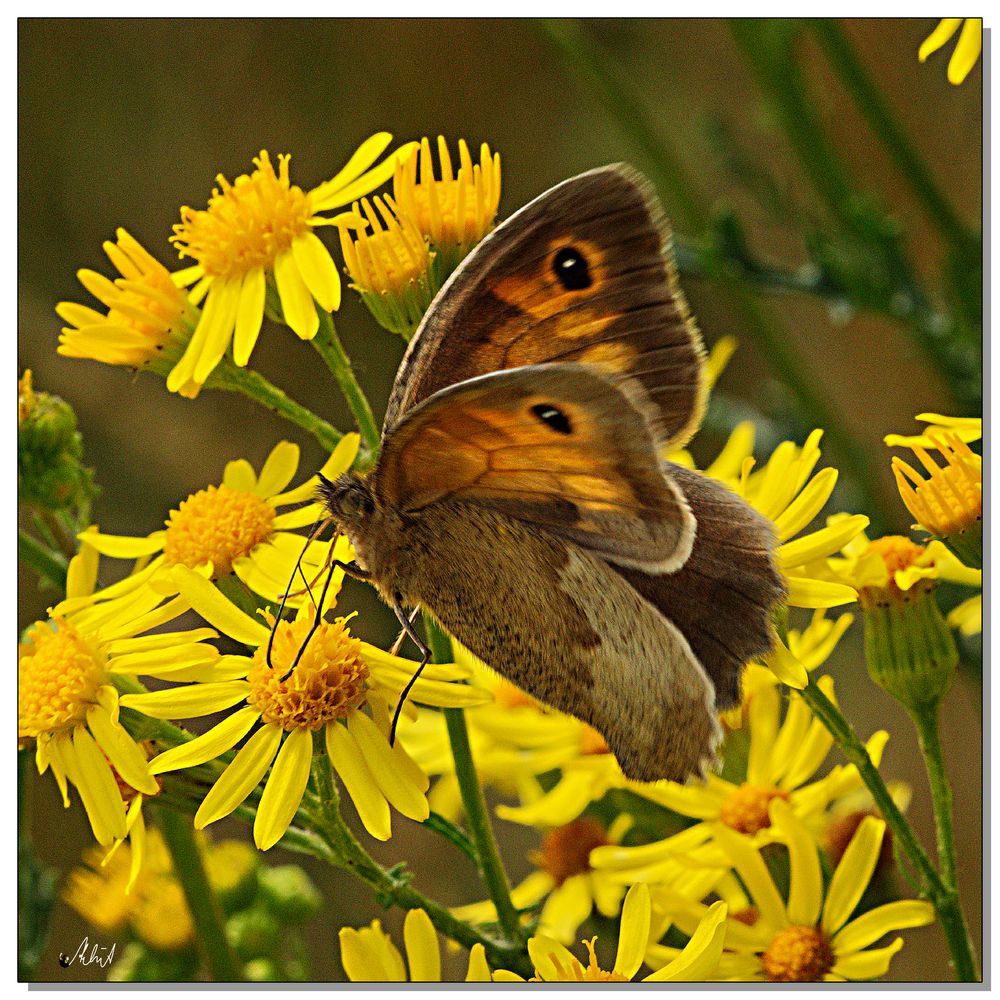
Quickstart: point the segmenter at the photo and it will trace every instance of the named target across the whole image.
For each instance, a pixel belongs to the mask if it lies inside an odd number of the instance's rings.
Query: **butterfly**
[[[601,733],[629,779],[685,779],[713,765],[721,734],[717,712],[739,703],[742,666],[773,646],[772,611],[784,595],[771,524],[722,484],[659,457],[689,440],[701,421],[707,395],[702,341],[678,284],[664,214],[648,181],[627,165],[612,165],[566,180],[506,219],[469,254],[437,294],[410,343],[390,394],[379,457],[370,474],[348,473],[320,488],[327,512],[353,544],[358,562],[344,569],[373,583],[428,658],[403,609],[419,605],[474,654],[536,699],[587,722]]]

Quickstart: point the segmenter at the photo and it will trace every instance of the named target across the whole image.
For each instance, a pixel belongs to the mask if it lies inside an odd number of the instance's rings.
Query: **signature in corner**
[[[114,942],[109,945],[102,945],[96,942],[91,945],[89,937],[85,936],[73,954],[59,953],[59,962],[62,967],[67,969],[77,963],[84,966],[95,965],[105,968],[113,961],[116,947]]]

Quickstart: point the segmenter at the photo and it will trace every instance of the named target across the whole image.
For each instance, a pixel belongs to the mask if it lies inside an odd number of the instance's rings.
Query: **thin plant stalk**
[[[473,759],[463,709],[443,709],[467,823],[477,850],[480,870],[489,895],[496,909],[499,923],[510,942],[524,943],[523,930],[519,915],[511,899],[509,881],[496,844],[485,800]],[[424,614],[424,622],[428,640],[435,662],[450,662],[452,658],[451,640],[429,616]]]
[[[172,859],[173,871],[184,893],[196,931],[196,939],[209,971],[216,982],[238,982],[244,978],[225,933],[222,911],[207,876],[189,818],[169,809],[163,809],[158,812],[159,825]]]

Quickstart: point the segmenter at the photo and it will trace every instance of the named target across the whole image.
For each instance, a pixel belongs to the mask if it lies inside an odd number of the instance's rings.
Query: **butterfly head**
[[[330,517],[334,519],[342,530],[352,537],[361,532],[374,514],[375,504],[370,490],[364,481],[351,473],[346,473],[331,481],[320,474],[319,497]]]

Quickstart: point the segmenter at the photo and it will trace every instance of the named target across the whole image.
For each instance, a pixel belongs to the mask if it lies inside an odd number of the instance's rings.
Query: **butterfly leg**
[[[410,691],[430,659],[431,655],[430,649],[413,628],[412,621],[407,616],[402,606],[401,598],[398,594],[394,596],[393,609],[406,635],[408,635],[421,652],[421,662],[414,673],[401,692],[393,717],[389,737],[390,746],[394,745],[396,730],[401,711]]]

